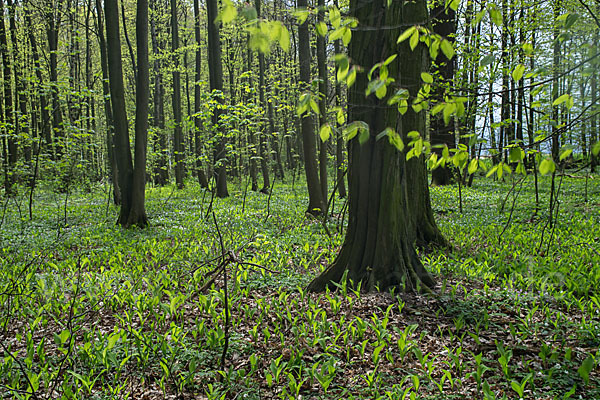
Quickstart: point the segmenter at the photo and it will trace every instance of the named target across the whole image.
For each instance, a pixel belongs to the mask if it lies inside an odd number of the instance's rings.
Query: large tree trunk
[[[445,1],[441,1],[431,9],[431,17],[434,32],[439,34],[453,42],[456,31],[456,12],[449,7],[445,7]],[[443,113],[439,113],[431,116],[430,127],[430,141],[433,146],[446,146],[450,149],[455,148],[456,144],[454,128],[454,118],[450,119],[449,123],[445,123],[443,117]],[[434,63],[434,70],[438,70],[439,76],[434,87],[434,96],[437,101],[443,102],[446,94],[445,89],[447,85],[451,85],[454,76],[455,68],[455,64],[453,60],[449,60],[441,51]],[[432,171],[432,185],[447,185],[452,183],[452,165],[438,167]],[[470,25],[467,21],[465,29],[466,42],[470,41]],[[441,156],[443,151],[442,147],[433,147],[432,150]],[[467,6],[472,8],[472,3]],[[470,56],[465,55],[465,60]],[[466,14],[469,15],[469,9]]]
[[[321,215],[325,210],[325,203],[320,183],[316,154],[316,142],[313,117],[309,109],[302,117],[301,122],[301,128],[303,143],[305,171],[309,196],[309,203],[307,212],[314,215]],[[311,81],[310,66],[311,62],[310,43],[310,39],[307,19],[298,29],[298,47],[300,70],[300,85],[302,90],[308,90]],[[299,8],[307,8],[307,0],[298,0],[297,4]]]
[[[208,43],[209,77],[211,90],[223,91],[223,77],[221,51],[220,36],[220,22],[216,21],[218,10],[217,0],[207,0],[208,36]],[[221,198],[228,197],[227,178],[227,162],[226,139],[223,134],[218,140],[215,152],[216,186],[217,196]],[[219,131],[223,128],[219,126],[221,110],[216,107],[213,114],[213,124]]]
[[[147,127],[148,89],[149,85],[147,81],[148,71],[147,61],[141,65],[138,71],[138,85],[136,97],[136,136],[135,145],[136,151],[135,172],[131,154],[125,101],[119,28],[118,0],[105,0],[105,14],[106,24],[108,67],[114,124],[115,155],[117,163],[119,178],[119,184],[122,196],[121,209],[117,223],[124,227],[135,225],[142,227],[147,226],[147,220],[144,209],[144,201],[143,186],[145,182],[145,142]],[[147,59],[147,28],[147,0],[138,0],[138,15],[136,25],[138,30],[138,53]]]
[[[421,263],[413,246],[412,238],[417,235],[411,214],[415,212],[415,191],[428,190],[424,175],[406,162],[405,154],[400,152],[386,140],[376,141],[375,136],[387,127],[393,128],[402,136],[413,130],[423,133],[425,128],[424,113],[416,114],[411,110],[401,117],[395,108],[386,106],[386,99],[379,100],[372,96],[365,98],[365,91],[368,83],[366,74],[360,74],[349,92],[349,121],[366,121],[370,129],[369,139],[362,145],[355,138],[349,142],[349,223],[344,243],[335,261],[309,285],[309,290],[322,291],[333,282],[339,282],[347,271],[347,277],[356,284],[361,283],[364,290],[385,290],[393,288],[412,289],[432,287],[434,282]],[[386,7],[387,0],[350,0],[350,10],[359,21],[361,29],[355,30],[349,49],[349,58],[366,70],[376,63],[384,60],[392,54],[399,53],[398,60],[389,65],[390,76],[395,78],[400,87],[408,89],[412,97],[416,96],[420,86],[420,75],[427,62],[426,48],[421,44],[411,51],[407,42],[395,44],[401,29],[379,29],[383,26],[390,27],[407,26],[427,20],[426,1],[397,1]],[[418,165],[422,165],[422,161],[415,160]],[[379,43],[376,49],[372,43]]]

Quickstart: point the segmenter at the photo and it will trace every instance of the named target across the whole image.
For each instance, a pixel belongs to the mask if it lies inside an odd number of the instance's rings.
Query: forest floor
[[[271,197],[232,186],[230,199],[217,200],[193,185],[181,191],[168,187],[147,190],[148,229],[123,230],[115,226],[117,208],[109,204],[107,188],[97,187],[67,195],[46,190],[35,199],[32,221],[27,214],[27,192],[3,204],[0,248],[0,397],[26,399],[339,399],[568,399],[600,399],[600,180],[557,176],[560,193],[549,225],[550,178],[541,178],[537,213],[532,178],[507,177],[505,183],[479,177],[472,188],[463,189],[463,213],[459,208],[457,186],[432,188],[432,202],[437,221],[454,248],[421,250],[421,259],[438,282],[433,294],[395,293],[366,294],[342,284],[336,292],[309,294],[303,289],[335,256],[343,238],[343,200],[337,199],[326,231],[321,222],[305,218],[306,194],[302,184],[276,184]]]

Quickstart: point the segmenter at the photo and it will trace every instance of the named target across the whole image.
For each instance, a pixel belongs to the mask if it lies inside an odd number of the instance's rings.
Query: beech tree
[[[223,89],[223,76],[221,55],[220,32],[220,28],[221,22],[217,20],[218,11],[216,0],[207,0],[208,34],[208,50],[209,72],[210,87],[212,91],[218,91],[222,93]],[[217,148],[215,150],[215,172],[217,196],[221,198],[228,197],[226,156],[227,154],[225,136],[218,138]],[[217,129],[221,129],[219,126],[221,110],[215,106],[213,117],[213,124]]]
[[[396,107],[388,105],[386,96],[379,93],[364,97],[369,91],[370,81],[364,72],[357,76],[355,84],[349,89],[348,110],[348,121],[358,127],[360,133],[349,142],[349,185],[348,202],[349,222],[344,242],[336,260],[308,286],[310,291],[320,291],[346,277],[367,290],[384,290],[398,287],[413,288],[433,287],[434,281],[422,265],[413,246],[413,241],[417,234],[417,228],[412,215],[424,215],[412,204],[423,186],[427,191],[426,174],[420,174],[418,168],[408,167],[405,153],[390,142],[399,138],[407,139],[410,132],[425,132],[425,113],[417,113],[410,109],[401,116]],[[349,59],[367,71],[375,64],[386,61],[387,77],[382,73],[377,79],[393,78],[399,87],[408,91],[411,97],[416,97],[421,86],[421,74],[428,64],[427,47],[418,43],[412,52],[407,42],[396,43],[402,28],[427,21],[427,5],[425,0],[388,2],[384,0],[350,0],[350,12],[359,22],[359,28],[354,31],[349,47]],[[379,132],[385,132],[393,140],[386,140]],[[377,49],[373,49],[373,43],[378,43]],[[419,207],[429,207],[423,202]]]
[[[316,150],[316,141],[313,116],[310,111],[303,114],[301,121],[301,128],[303,144],[305,170],[309,196],[309,203],[307,212],[314,215],[319,215],[325,211],[325,203],[319,177],[319,171],[317,163]],[[303,89],[307,91],[311,76],[310,69],[311,58],[310,49],[310,36],[308,28],[308,19],[298,27],[298,49],[300,69],[300,82],[304,85]],[[307,0],[297,0],[298,8],[307,8]]]
[[[148,123],[149,84],[148,41],[148,5],[147,0],[138,0],[137,5],[136,28],[136,37],[138,65],[136,88],[135,156],[135,161],[133,162],[130,148],[124,89],[121,55],[118,9],[117,0],[105,0],[105,11],[109,81],[114,124],[115,155],[117,163],[119,184],[122,196],[120,212],[118,222],[122,227],[129,227],[133,225],[144,227],[148,224],[145,208],[145,186],[146,150]]]

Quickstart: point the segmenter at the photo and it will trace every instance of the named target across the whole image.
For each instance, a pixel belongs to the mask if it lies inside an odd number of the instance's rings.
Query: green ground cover
[[[306,198],[303,185],[277,184],[271,197],[232,187],[230,199],[218,200],[193,186],[179,192],[170,187],[148,189],[147,207],[151,227],[125,231],[115,226],[117,210],[109,204],[103,187],[68,196],[48,191],[36,198],[33,221],[28,220],[26,194],[4,204],[0,238],[0,391],[4,398],[151,399],[173,398],[308,399],[431,399],[600,398],[600,226],[600,187],[598,180],[559,176],[560,192],[556,224],[548,225],[549,177],[540,182],[540,209],[536,212],[531,177],[521,184],[510,181],[476,180],[473,188],[463,189],[464,213],[459,212],[457,187],[432,188],[432,201],[439,225],[454,249],[422,249],[421,258],[438,281],[434,294],[392,293],[366,294],[345,285],[331,293],[311,294],[303,290],[313,276],[333,260],[342,239],[343,200],[337,199],[333,215],[326,224],[305,217]]]

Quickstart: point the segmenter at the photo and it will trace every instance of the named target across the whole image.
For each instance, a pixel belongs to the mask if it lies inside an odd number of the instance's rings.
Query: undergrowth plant
[[[335,290],[317,295],[304,290],[309,280],[334,260],[342,238],[337,229],[338,219],[329,219],[327,233],[321,221],[304,218],[305,194],[285,184],[275,184],[267,212],[267,196],[237,188],[228,199],[215,199],[209,214],[210,195],[192,184],[182,191],[168,187],[148,189],[147,209],[151,224],[146,230],[116,228],[104,188],[81,192],[73,191],[59,220],[52,192],[37,191],[35,219],[22,220],[18,209],[8,208],[0,233],[0,390],[5,397],[20,399],[98,399],[139,398],[145,393],[192,398],[276,398],[433,399],[462,398],[475,392],[481,398],[600,398],[598,369],[600,336],[600,272],[598,187],[590,186],[584,199],[580,179],[563,180],[560,214],[551,233],[543,230],[544,210],[533,213],[535,198],[525,183],[512,209],[490,209],[490,205],[503,202],[510,187],[501,181],[484,180],[462,190],[463,212],[459,213],[457,188],[432,187],[432,203],[440,226],[453,248],[420,250],[420,257],[439,283],[430,296],[410,293],[363,293],[360,282],[342,281]],[[540,196],[549,196],[550,181],[540,177]],[[345,206],[339,201],[334,216]]]

